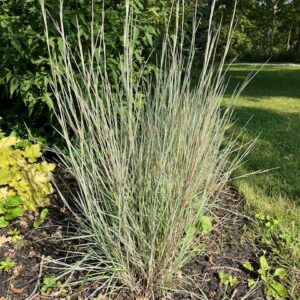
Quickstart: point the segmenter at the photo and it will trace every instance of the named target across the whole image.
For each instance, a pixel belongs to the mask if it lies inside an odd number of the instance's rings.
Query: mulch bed
[[[263,253],[262,249],[258,249],[252,242],[246,239],[245,234],[247,231],[247,224],[252,220],[241,214],[242,210],[243,200],[235,190],[231,188],[222,193],[218,204],[214,210],[214,220],[216,224],[210,238],[205,254],[201,254],[194,258],[183,271],[188,274],[197,274],[193,280],[197,285],[197,289],[193,290],[197,294],[204,294],[207,299],[217,300],[228,299],[234,300],[247,299],[266,299],[262,286],[258,286],[254,290],[250,291],[248,287],[247,279],[250,278],[248,273],[242,266],[244,262],[249,261],[255,266]],[[236,277],[238,281],[237,285],[233,287],[227,287],[227,289],[220,283],[219,274],[222,271]],[[224,295],[228,295],[226,299]]]
[[[227,289],[226,293],[229,299],[235,300],[246,299],[266,299],[263,293],[263,288],[260,286],[250,293],[247,283],[249,276],[242,266],[245,261],[257,262],[262,251],[244,238],[248,218],[241,215],[243,201],[233,189],[229,189],[221,194],[219,207],[213,210],[215,226],[207,244],[206,252],[194,258],[182,271],[182,276],[188,275],[195,282],[187,287],[189,291],[199,295],[206,295],[207,299],[216,300],[224,299],[225,288],[220,282],[218,272],[222,271],[234,275],[238,281],[238,285]],[[67,249],[62,246],[59,239],[62,235],[69,216],[56,195],[51,198],[51,205],[47,219],[37,230],[33,228],[34,215],[29,212],[8,227],[0,230],[0,260],[4,260],[8,256],[17,264],[10,272],[0,272],[0,300],[19,300],[61,299],[40,292],[40,284],[44,275],[57,272],[43,262],[47,257],[58,258],[63,258]],[[18,228],[23,236],[21,241],[15,246],[10,242],[1,243],[1,238],[5,237],[12,228]],[[172,295],[166,299],[174,299],[179,300],[196,298],[192,296]],[[85,299],[83,296],[73,299]]]

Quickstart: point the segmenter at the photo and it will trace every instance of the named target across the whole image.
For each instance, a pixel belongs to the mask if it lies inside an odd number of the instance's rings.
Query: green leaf
[[[133,33],[133,40],[134,42],[137,41],[138,38],[140,34],[139,28],[137,27],[135,27]]]
[[[276,281],[272,281],[274,282],[270,283],[270,287],[277,293],[277,295],[283,298],[287,298],[288,297],[288,293],[285,287],[280,283]]]
[[[258,273],[260,273],[260,279],[265,282],[267,282],[269,278],[265,272],[266,271],[260,270],[259,269]],[[261,274],[259,271],[262,271]]]
[[[54,110],[54,107],[53,102],[49,93],[44,93],[46,94],[42,95],[40,99],[45,103],[46,103],[48,107],[52,110]]]
[[[283,268],[277,268],[274,273],[274,276],[278,276],[280,279],[284,279],[287,274],[287,271]]]
[[[5,204],[4,204],[6,208],[11,208],[16,207],[22,204],[22,202],[21,198],[16,195],[14,195],[7,197],[5,200]]]
[[[55,41],[53,37],[50,37],[48,42],[49,42],[50,47],[53,49],[55,49]]]
[[[9,137],[14,137],[18,138],[18,132],[16,130],[12,130],[9,135]]]
[[[42,210],[40,214],[40,220],[43,221],[44,221],[48,214],[49,213],[47,208],[46,208]]]
[[[16,90],[17,90],[19,86],[19,82],[17,78],[15,77],[13,77],[10,81],[10,95],[12,96]]]
[[[23,50],[22,52],[22,47],[20,42],[17,38],[13,38],[12,40],[11,38],[11,43],[16,50],[21,54],[22,54]]]
[[[8,235],[14,236],[15,235],[20,235],[20,230],[16,228],[12,229],[14,230],[8,231]]]
[[[0,185],[4,185],[8,184],[8,183],[12,178],[12,172],[8,170],[10,169],[3,167],[5,168],[0,168]],[[3,161],[2,162],[3,164]]]
[[[24,209],[21,207],[18,207],[10,209],[6,212],[5,216],[5,220],[9,221],[14,219],[24,214]]]
[[[56,283],[56,277],[53,275],[45,275],[43,278],[43,282],[42,286],[41,291],[44,292],[48,293],[52,291],[53,287],[55,287]]]
[[[231,276],[230,279],[230,285],[233,286],[234,286],[238,284],[238,281],[236,277],[235,276]]]
[[[0,228],[4,228],[8,226],[9,224],[9,222],[5,220],[4,216],[0,216]]]
[[[0,22],[0,26],[3,28],[7,28],[8,26],[7,20],[4,20]]]
[[[151,34],[147,31],[146,30],[145,35],[146,39],[149,45],[152,46],[153,46],[153,42]]]
[[[33,226],[36,230],[40,225],[41,224],[39,220],[35,220],[33,223]]]
[[[7,257],[5,261],[1,261],[0,264],[0,270],[3,270],[7,272],[11,269],[9,268],[11,268],[15,266],[15,262],[11,261],[11,258],[9,257]]]
[[[0,214],[5,214],[6,210],[4,206],[5,199],[4,201],[4,199],[0,199]]]
[[[237,285],[238,282],[236,277],[231,275],[232,274],[228,274],[222,271],[219,274],[220,282],[225,285],[228,285],[233,286]]]
[[[265,270],[265,271],[270,269],[270,266],[269,266],[265,256],[261,256],[259,260],[261,269]]]
[[[254,271],[254,269],[250,262],[248,262],[248,261],[244,263],[243,266],[244,268],[250,271]]]
[[[248,286],[250,289],[256,286],[257,282],[256,281],[252,279],[249,279],[247,280]]]
[[[255,214],[255,218],[260,220],[264,220],[262,221],[266,220],[266,216],[262,214]]]
[[[34,144],[36,145],[27,146],[24,151],[24,157],[26,157],[27,158],[29,162],[33,163],[36,162],[37,158],[38,158],[42,155],[41,150],[41,146],[38,144]]]
[[[200,219],[201,228],[203,233],[206,234],[210,232],[212,228],[212,222],[210,217],[208,216],[202,216]]]
[[[6,82],[8,82],[11,78],[12,76],[12,72],[9,70],[6,75]]]
[[[219,276],[221,283],[226,284],[228,283],[228,274],[224,273],[226,272],[221,271],[220,273],[219,271]]]

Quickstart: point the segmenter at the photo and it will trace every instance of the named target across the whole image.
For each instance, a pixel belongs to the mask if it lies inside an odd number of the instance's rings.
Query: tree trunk
[[[278,7],[278,1],[272,1],[272,15],[271,26],[269,44],[269,49],[268,53],[269,57],[271,57],[273,52],[274,36],[276,29],[276,18]]]
[[[290,42],[291,36],[292,28],[291,26],[288,34],[288,37],[286,46],[286,50],[289,50],[290,48]]]
[[[300,29],[298,29],[298,37],[296,45],[296,50],[295,48],[296,52],[296,61],[300,61]]]

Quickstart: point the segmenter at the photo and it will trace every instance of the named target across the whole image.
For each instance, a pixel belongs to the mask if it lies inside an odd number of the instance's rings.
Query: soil
[[[218,204],[214,210],[214,217],[215,225],[209,241],[205,254],[201,254],[194,258],[184,270],[184,273],[191,274],[201,274],[195,276],[192,281],[197,282],[198,288],[194,290],[195,294],[204,294],[206,299],[219,300],[227,299],[234,300],[246,299],[251,300],[265,299],[263,288],[260,284],[253,290],[249,290],[247,280],[251,278],[248,271],[243,268],[243,264],[248,260],[252,265],[256,265],[260,257],[263,253],[262,249],[257,248],[251,240],[247,240],[246,236],[249,229],[248,225],[251,220],[249,217],[242,215],[243,200],[234,189],[230,188],[222,193]],[[221,271],[234,276],[238,282],[237,286],[225,288],[220,282],[219,274]],[[183,299],[179,296],[177,299]]]
[[[67,245],[60,242],[60,238],[64,235],[65,228],[67,228],[68,222],[70,215],[60,200],[58,194],[54,193],[50,200],[51,204],[48,208],[49,213],[46,219],[38,228],[34,228],[33,224],[38,216],[38,212],[28,212],[13,222],[6,228],[0,228],[0,261],[5,260],[9,256],[16,265],[8,272],[0,271],[0,300],[23,300],[56,299],[40,292],[40,288],[43,276],[47,274],[57,274],[60,272],[52,267],[54,266],[45,262],[53,258],[57,259],[66,257]],[[68,175],[60,169],[57,173],[55,180],[65,192],[74,186],[74,182],[70,179]],[[9,237],[9,232],[17,228],[20,232],[21,240],[14,243],[10,241],[5,242],[5,237]]]
[[[182,271],[181,276],[189,276],[192,280],[190,285],[185,288],[191,293],[206,295],[207,299],[216,300],[226,299],[224,293],[232,300],[249,299],[265,299],[262,286],[258,285],[256,289],[250,292],[246,281],[250,277],[242,265],[245,261],[249,261],[255,265],[263,251],[245,238],[246,226],[250,219],[241,214],[243,201],[236,191],[229,189],[220,195],[218,206],[214,210],[214,229],[207,242],[206,252],[194,258]],[[59,238],[63,235],[70,216],[60,201],[58,195],[54,195],[51,199],[51,205],[49,209],[49,214],[44,223],[37,229],[33,229],[34,213],[28,213],[14,222],[7,228],[0,229],[0,261],[9,256],[16,264],[9,272],[0,271],[0,300],[17,300],[64,299],[49,295],[40,291],[42,279],[45,274],[54,274],[59,272],[44,262],[50,257],[55,258],[64,258],[67,247],[60,244]],[[220,282],[219,275],[221,270],[236,277],[238,281],[237,285],[226,289]],[[5,242],[8,232],[15,228],[19,229],[23,238],[15,244],[10,241]],[[197,299],[192,296],[174,294],[156,298],[161,300],[168,299],[180,300],[187,299]],[[86,299],[83,296],[71,299]],[[59,174],[63,176],[67,174]],[[125,297],[131,299],[135,298]]]

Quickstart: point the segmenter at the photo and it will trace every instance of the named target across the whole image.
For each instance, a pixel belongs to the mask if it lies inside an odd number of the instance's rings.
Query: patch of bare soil
[[[191,294],[205,295],[206,299],[217,300],[225,299],[224,295],[233,300],[248,299],[265,299],[262,288],[258,286],[255,290],[250,292],[247,283],[248,275],[241,265],[247,260],[255,264],[262,252],[244,238],[245,225],[248,221],[247,217],[241,216],[242,206],[242,200],[235,191],[229,189],[221,195],[218,205],[214,211],[214,219],[215,225],[212,233],[207,241],[207,246],[205,254],[197,255],[182,271],[182,276],[189,276],[192,280],[190,285],[186,287],[191,296],[175,294],[157,298],[160,299],[173,299],[180,300],[197,298]],[[44,223],[37,229],[33,228],[34,214],[28,213],[8,227],[0,230],[0,261],[9,256],[16,265],[8,272],[0,271],[0,300],[17,300],[64,299],[44,294],[40,291],[43,275],[48,274],[54,274],[58,272],[43,262],[49,257],[56,258],[64,258],[69,245],[62,246],[60,238],[64,233],[64,229],[68,223],[69,215],[55,194],[51,199],[52,204],[49,209],[49,215]],[[233,275],[239,280],[237,285],[226,289],[220,282],[219,276],[220,270]],[[15,244],[4,239],[13,228],[19,229],[23,238]],[[71,299],[85,299],[85,295],[81,297]],[[135,299],[130,296],[126,299]]]

